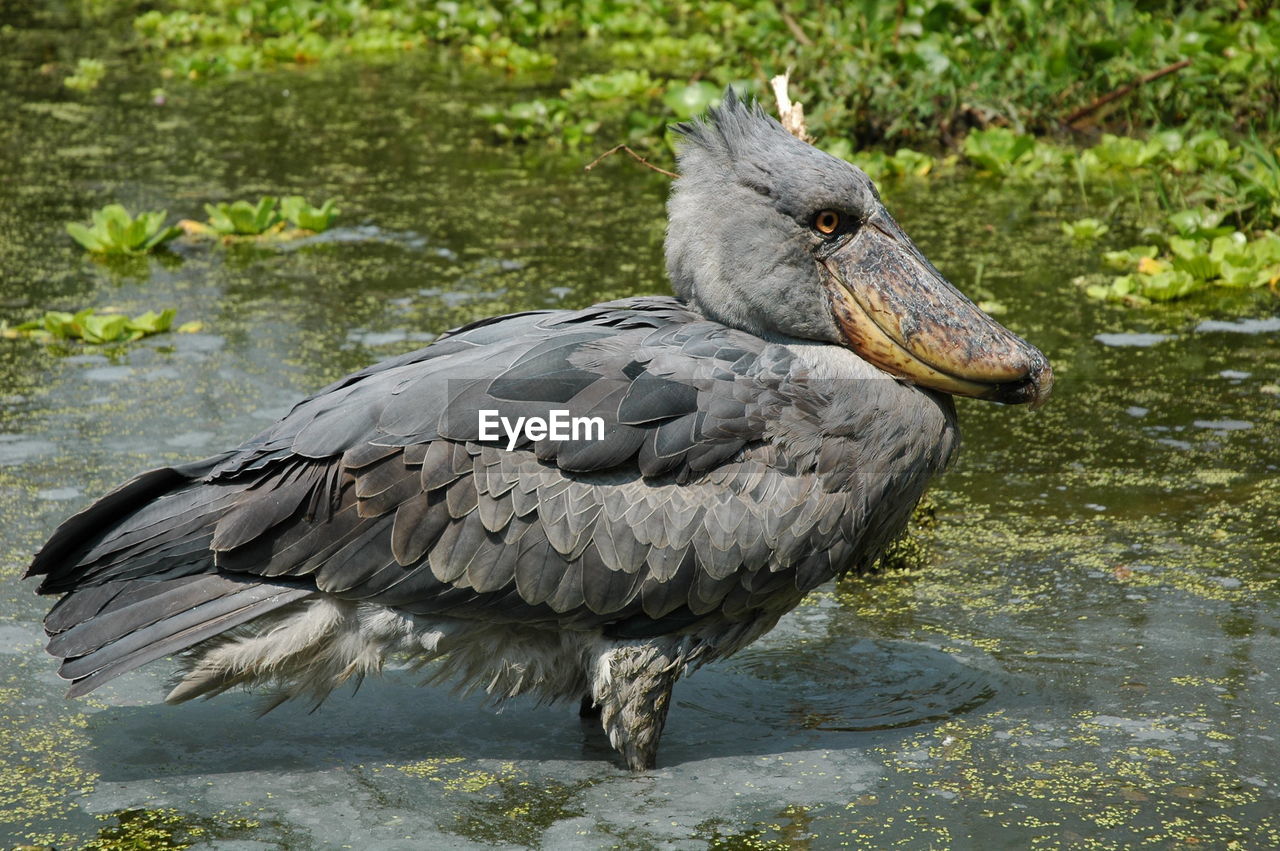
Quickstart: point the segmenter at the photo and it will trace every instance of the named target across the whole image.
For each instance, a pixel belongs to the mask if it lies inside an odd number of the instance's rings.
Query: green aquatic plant
[[[706,81],[699,81],[683,86],[673,86],[663,96],[663,101],[672,114],[681,120],[687,120],[701,115],[711,106],[719,103],[723,92],[722,88]]]
[[[1223,213],[1202,207],[1178,212],[1168,217],[1168,224],[1174,233],[1159,234],[1164,242],[1163,250],[1154,245],[1135,246],[1127,250],[1106,253],[1103,258],[1109,265],[1129,272],[1115,278],[1107,285],[1096,284],[1087,287],[1086,292],[1090,297],[1136,305],[1175,300],[1211,287],[1248,288],[1275,287],[1280,281],[1280,234],[1268,230],[1251,239],[1244,233],[1222,224]]]
[[[329,230],[340,211],[335,205],[336,199],[328,199],[319,208],[309,205],[303,196],[288,196],[280,200],[280,215],[297,228],[318,233]]]
[[[1280,15],[1245,4],[1177,4],[1167,0],[1083,4],[1066,2],[980,4],[935,0],[904,4],[661,2],[657,0],[561,2],[427,2],[395,0],[363,5],[339,0],[168,0],[122,11],[131,16],[136,46],[176,74],[199,77],[279,65],[294,65],[444,47],[470,62],[518,75],[542,74],[566,54],[585,72],[648,73],[658,84],[648,96],[624,105],[583,99],[543,105],[563,119],[523,129],[563,141],[585,122],[656,134],[675,113],[663,95],[694,81],[721,87],[734,80],[758,78],[760,65],[796,67],[815,137],[849,133],[858,148],[883,141],[895,147],[953,140],[959,127],[1007,126],[1038,135],[1061,127],[1150,128],[1185,123],[1188,133],[1255,125],[1273,128],[1280,75]],[[1150,154],[1124,144],[1108,155],[1139,159]],[[610,141],[636,141],[635,136],[610,133]]]
[[[1029,159],[1035,148],[1036,143],[1034,137],[1026,134],[1020,134],[1003,127],[995,127],[985,130],[975,130],[966,136],[962,145],[962,151],[965,157],[980,169],[999,176],[1010,174],[1019,165]]]
[[[118,313],[97,313],[94,308],[86,308],[73,314],[60,311],[48,311],[41,317],[5,330],[5,336],[25,336],[46,341],[63,340],[77,340],[90,344],[99,344],[130,341],[169,330],[176,314],[176,309],[167,308],[159,312],[149,311],[134,317]]]
[[[1082,154],[1083,160],[1094,168],[1112,168],[1124,170],[1131,170],[1141,168],[1159,159],[1166,151],[1165,147],[1159,139],[1141,139],[1129,137],[1123,137],[1104,133],[1099,143]]]
[[[1195,173],[1210,169],[1223,169],[1240,159],[1241,150],[1233,146],[1217,132],[1212,130],[1198,132],[1187,138],[1178,130],[1166,130],[1155,135],[1165,149],[1164,157],[1174,170],[1184,173]]]
[[[214,232],[226,236],[260,236],[283,222],[277,208],[277,199],[272,196],[263,196],[256,205],[244,200],[240,200],[230,203],[206,204],[205,209],[209,216],[208,225]]]
[[[1072,222],[1063,221],[1059,224],[1064,235],[1079,243],[1093,242],[1110,231],[1110,227],[1099,219],[1086,217]]]
[[[66,228],[69,235],[90,252],[105,254],[144,254],[154,250],[181,233],[181,228],[174,226],[165,226],[166,211],[141,213],[134,219],[122,205],[110,204],[93,213],[91,228],[79,223],[67,223]]]
[[[105,63],[98,59],[82,58],[77,61],[76,70],[64,79],[63,84],[68,88],[82,92],[92,91],[98,86],[105,75],[106,69]]]
[[[847,139],[837,139],[823,146],[828,153],[847,160],[860,168],[875,181],[908,177],[924,177],[934,172],[941,166],[954,165],[955,157],[939,160],[927,154],[907,148],[900,148],[891,155],[876,150],[855,152]]]
[[[1280,223],[1280,155],[1280,147],[1269,147],[1255,136],[1244,144],[1246,154],[1235,163],[1237,173],[1241,179],[1242,195],[1253,208],[1256,217]]]
[[[540,138],[558,139],[567,146],[574,147],[595,140],[604,125],[606,117],[618,118],[625,126],[620,135],[629,140],[657,137],[664,123],[663,115],[641,107],[646,104],[651,106],[664,95],[665,87],[645,70],[627,70],[588,75],[575,79],[555,97],[517,102],[506,107],[487,105],[477,108],[478,116],[489,122],[498,138],[509,141],[528,141]],[[695,102],[718,102],[721,90],[717,90],[714,100],[704,100],[705,89],[686,87],[671,97],[671,103],[683,109]]]

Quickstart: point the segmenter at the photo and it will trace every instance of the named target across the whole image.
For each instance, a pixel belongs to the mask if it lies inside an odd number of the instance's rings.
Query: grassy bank
[[[145,4],[82,0],[85,15],[118,25],[124,51],[140,51],[159,76],[204,79],[257,69],[432,50],[552,94],[495,101],[476,110],[497,142],[591,150],[625,141],[663,156],[665,126],[700,113],[731,84],[768,99],[766,77],[783,68],[794,68],[792,96],[806,104],[810,130],[830,152],[856,162],[879,180],[936,176],[958,163],[1006,181],[1042,184],[1048,199],[1071,198],[1143,227],[1142,243],[1107,256],[1118,274],[1085,290],[1097,298],[1137,305],[1177,298],[1211,287],[1277,287],[1280,268],[1280,10],[1261,3],[1102,2],[1098,3],[940,0],[864,2],[688,2],[684,0],[473,2],[310,0],[166,0]],[[82,56],[66,77],[69,88],[89,92],[106,71],[97,56]],[[1105,231],[1090,220],[1063,223],[1067,237],[1087,242]]]
[[[971,127],[1006,126],[1037,135],[1098,126],[1125,132],[1173,125],[1215,130],[1274,129],[1280,109],[1280,12],[1262,3],[1103,2],[1099,3],[940,0],[863,2],[688,2],[684,0],[477,2],[306,0],[163,0],[130,11],[132,40],[174,73],[199,77],[276,65],[449,46],[474,61],[511,73],[563,84],[560,96],[497,106],[491,116],[498,132],[510,138],[554,138],[571,144],[594,137],[602,125],[622,125],[633,140],[657,134],[666,121],[696,112],[728,82],[763,80],[766,73],[792,65],[797,71],[796,96],[809,105],[811,122],[818,135],[843,137],[856,147],[882,143],[918,146],[958,142]],[[84,0],[89,14],[114,15],[131,6],[109,0]],[[1133,90],[1103,102],[1128,85]]]

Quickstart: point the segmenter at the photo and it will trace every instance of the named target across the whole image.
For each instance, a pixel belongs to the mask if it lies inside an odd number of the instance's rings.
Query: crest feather
[[[673,125],[671,129],[684,138],[684,143],[679,146],[678,158],[682,159],[692,148],[730,160],[737,159],[743,152],[762,148],[766,140],[779,134],[788,139],[793,138],[778,121],[768,115],[754,98],[740,99],[732,87],[726,87],[720,106],[710,108],[705,117]]]

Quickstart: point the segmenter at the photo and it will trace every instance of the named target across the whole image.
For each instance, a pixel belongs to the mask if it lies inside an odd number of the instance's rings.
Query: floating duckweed
[[[562,819],[582,815],[584,811],[571,805],[580,792],[599,781],[589,780],[566,784],[550,778],[528,779],[513,762],[504,763],[495,771],[465,768],[466,759],[462,757],[443,757],[384,767],[402,772],[413,778],[438,784],[442,792],[459,796],[453,808],[458,814],[454,825],[444,827],[476,841],[511,843],[523,845],[533,844],[549,826]]]
[[[1113,719],[1090,712],[1078,713],[1071,739],[1097,748],[1108,747],[1111,754],[1103,762],[1055,755],[1052,744],[1062,731],[1044,732],[1013,720],[999,709],[980,719],[955,719],[891,747],[876,749],[891,770],[918,779],[908,794],[908,801],[940,792],[987,807],[988,814],[1004,827],[1006,840],[1034,848],[1056,846],[1066,830],[1084,837],[1095,831],[1114,838],[1098,847],[1127,847],[1173,841],[1218,844],[1278,833],[1274,815],[1257,822],[1253,817],[1262,798],[1256,788],[1241,785],[1230,769],[1210,759],[1190,766],[1166,747],[1126,744],[1125,739],[1157,727],[1154,721]],[[883,834],[874,817],[860,822],[851,835],[871,841]],[[1201,802],[1223,808],[1211,818],[1199,818]],[[945,825],[947,813],[935,811],[935,819]],[[1027,801],[1038,801],[1034,809],[1025,806]]]
[[[45,825],[53,824],[74,809],[72,794],[89,794],[93,789],[99,775],[81,766],[80,756],[91,748],[85,733],[88,718],[83,714],[60,715],[33,723],[27,718],[6,717],[0,728],[0,751],[7,755],[0,769],[0,824],[10,825],[15,834],[21,835],[24,828],[26,842],[38,845],[75,845],[76,838],[47,832]]]
[[[99,851],[141,851],[153,849],[186,849],[198,842],[232,840],[251,833],[262,826],[258,820],[221,813],[213,817],[196,817],[171,808],[148,809],[131,808],[98,817],[103,821],[115,820],[116,824],[100,828],[98,836],[79,847]]]

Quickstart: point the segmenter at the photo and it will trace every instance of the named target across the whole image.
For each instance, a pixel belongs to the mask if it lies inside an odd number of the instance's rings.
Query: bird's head
[[[1050,393],[1053,375],[1045,355],[992,319],[953,286],[921,253],[886,210],[872,181],[860,170],[797,139],[755,105],[739,101],[730,90],[705,120],[678,125],[675,130],[683,136],[678,157],[680,171],[668,203],[667,266],[675,292],[715,321],[769,338],[799,338],[844,346],[884,372],[918,385],[948,393],[1012,403],[1041,404]]]

